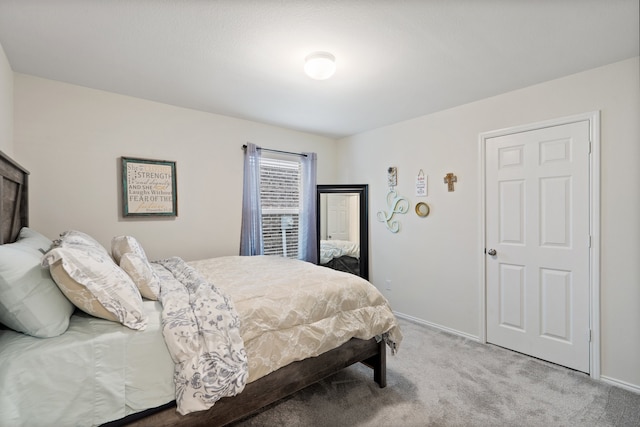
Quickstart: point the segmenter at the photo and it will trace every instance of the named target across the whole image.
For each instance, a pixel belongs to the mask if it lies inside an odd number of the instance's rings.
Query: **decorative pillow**
[[[52,245],[52,241],[31,229],[23,228],[20,232],[18,239],[15,243],[0,245],[0,322],[17,331],[40,338],[46,338],[58,336],[67,330],[74,307],[60,291],[52,279],[49,271],[40,267],[43,254]]]
[[[159,277],[150,264],[144,250],[138,240],[132,236],[117,236],[112,239],[111,245],[112,255],[116,263],[128,273],[140,291],[143,297],[154,300],[157,300],[160,288],[160,281]]]
[[[108,251],[96,240],[94,238],[83,232],[75,230],[70,230],[61,234],[59,239],[54,242],[54,246],[59,247],[77,248],[86,251],[93,251],[97,252],[96,256],[103,255],[110,256]]]
[[[157,300],[160,289],[160,280],[157,274],[153,269],[147,259],[138,254],[131,252],[123,254],[120,260],[120,266],[131,278],[136,285],[143,297],[152,300]]]
[[[120,265],[120,260],[123,255],[127,253],[132,253],[136,254],[140,256],[145,260],[147,260],[146,254],[141,245],[133,236],[117,236],[112,239],[111,244],[111,253],[116,263]]]
[[[99,255],[99,251],[93,250],[86,251],[77,247],[59,247],[53,249],[44,256],[42,265],[49,267],[53,278],[60,289],[77,307],[89,314],[109,320],[117,321],[132,329],[145,329],[148,320],[142,304],[142,299],[138,290],[128,275],[121,268],[116,265],[108,254]]]

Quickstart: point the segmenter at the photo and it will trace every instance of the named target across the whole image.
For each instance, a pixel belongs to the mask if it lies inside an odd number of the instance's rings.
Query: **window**
[[[267,254],[285,256],[289,258],[295,258],[309,262],[317,262],[316,193],[317,157],[316,153],[293,153],[264,149],[270,151],[295,155],[295,161],[261,156],[261,148],[248,142],[245,148],[243,183],[242,218],[239,255],[246,256]]]
[[[264,255],[278,255],[291,258],[298,258],[299,228],[300,205],[301,201],[301,166],[300,162],[261,157],[260,162],[260,197],[262,217],[262,230],[264,250]]]

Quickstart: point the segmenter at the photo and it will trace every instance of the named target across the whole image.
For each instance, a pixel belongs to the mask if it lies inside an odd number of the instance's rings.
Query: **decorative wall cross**
[[[447,174],[444,178],[444,183],[448,184],[448,191],[453,193],[454,189],[454,183],[457,182],[457,177],[452,173],[447,173]]]

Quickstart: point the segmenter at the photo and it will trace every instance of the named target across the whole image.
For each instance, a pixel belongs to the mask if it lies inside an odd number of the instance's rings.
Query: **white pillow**
[[[89,314],[109,320],[117,321],[132,329],[145,329],[148,319],[143,307],[141,295],[129,276],[121,268],[116,265],[108,254],[100,255],[98,251],[92,250],[87,251],[76,247],[59,247],[53,249],[43,257],[43,266],[49,267],[53,278],[60,289],[77,307]]]
[[[111,246],[112,255],[116,263],[128,273],[138,288],[143,297],[157,301],[160,289],[160,281],[159,277],[150,264],[144,250],[138,240],[132,236],[117,236],[112,239]]]
[[[11,244],[0,245],[0,322],[13,330],[41,338],[46,338],[58,336],[67,330],[74,307],[70,302],[60,291],[52,279],[48,270],[43,269],[40,265],[44,252],[50,249],[52,241],[30,229],[24,228],[20,231],[17,241]]]
[[[142,296],[151,300],[157,300],[159,295],[160,287],[160,280],[157,274],[153,269],[147,259],[138,254],[131,252],[123,254],[120,260],[120,266],[131,278],[136,285]]]
[[[20,231],[16,242],[31,248],[39,252],[41,255],[47,252],[53,246],[53,242],[48,238],[36,231],[27,227],[23,227]]]

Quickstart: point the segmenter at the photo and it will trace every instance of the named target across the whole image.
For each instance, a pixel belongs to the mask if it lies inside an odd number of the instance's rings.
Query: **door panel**
[[[517,329],[521,331],[525,331],[525,307],[524,266],[500,264],[500,280],[499,284],[500,288],[500,325],[506,327]]]
[[[327,194],[327,238],[330,240],[349,240],[349,211],[348,196],[341,194]]]
[[[496,250],[496,256],[486,256],[487,314],[487,341],[505,347],[585,372],[589,370],[589,121],[574,123],[490,138],[486,139],[486,248]]]
[[[559,247],[570,248],[571,213],[570,205],[572,200],[571,193],[571,177],[555,177],[553,178],[544,178],[540,180],[540,231],[541,239],[540,244],[544,247]]]
[[[524,181],[520,180],[499,182],[499,190],[500,216],[499,220],[500,230],[500,242],[504,244],[524,244]]]
[[[542,336],[563,340],[570,343],[571,339],[570,333],[571,329],[572,312],[571,301],[572,287],[571,272],[565,271],[546,269],[541,269],[541,326],[540,331]]]

